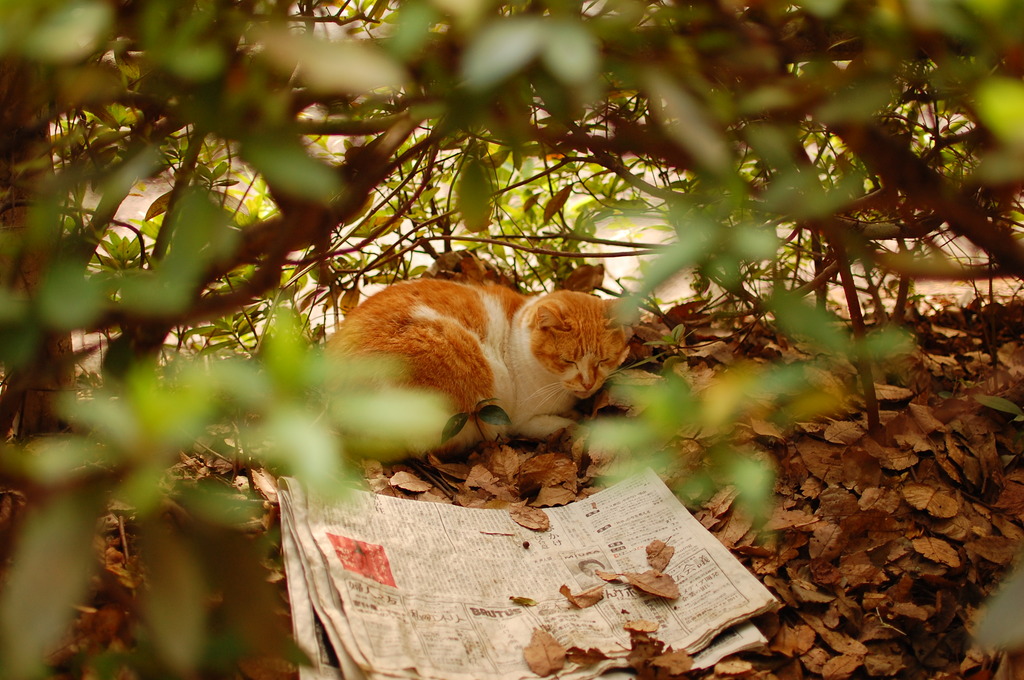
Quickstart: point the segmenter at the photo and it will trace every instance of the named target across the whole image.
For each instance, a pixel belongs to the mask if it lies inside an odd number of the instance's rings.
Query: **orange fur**
[[[561,291],[533,298],[499,286],[472,286],[437,280],[420,280],[393,285],[366,300],[350,312],[329,344],[330,351],[352,356],[380,354],[397,357],[405,362],[407,384],[438,391],[450,399],[453,413],[473,413],[484,400],[492,400],[511,417],[508,433],[541,438],[573,422],[565,417],[578,399],[592,395],[626,356],[626,339],[623,330],[609,318],[609,302],[581,293]],[[483,433],[468,425],[457,439],[446,446],[445,450],[466,448],[479,441]]]

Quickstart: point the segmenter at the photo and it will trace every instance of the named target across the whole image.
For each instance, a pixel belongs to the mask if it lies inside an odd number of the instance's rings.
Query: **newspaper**
[[[570,505],[547,509],[551,530],[536,533],[513,522],[505,509],[475,509],[355,492],[329,503],[308,497],[294,480],[281,480],[282,541],[296,640],[313,665],[302,669],[302,680],[334,679],[422,678],[432,680],[517,680],[537,677],[527,666],[523,651],[537,627],[548,631],[566,648],[599,649],[611,658],[585,667],[568,664],[558,677],[582,680],[625,665],[631,642],[623,627],[628,621],[645,620],[660,624],[654,636],[675,650],[684,649],[695,655],[695,667],[706,667],[730,653],[765,643],[764,638],[746,619],[775,607],[775,598],[680,503],[654,472],[648,471]],[[593,572],[647,572],[645,547],[657,538],[677,549],[665,572],[674,578],[682,594],[674,601],[644,594],[625,584],[607,583],[603,601],[582,610],[571,606],[558,590],[565,583],[574,594],[603,582]],[[530,598],[536,606],[524,606],[522,598]]]

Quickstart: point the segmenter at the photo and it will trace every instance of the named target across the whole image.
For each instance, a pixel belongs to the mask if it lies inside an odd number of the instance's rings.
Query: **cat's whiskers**
[[[529,402],[536,398],[541,400],[536,404],[536,408],[542,407],[559,395],[560,392],[564,391],[564,387],[560,381],[555,381],[543,385],[532,392],[525,400]]]

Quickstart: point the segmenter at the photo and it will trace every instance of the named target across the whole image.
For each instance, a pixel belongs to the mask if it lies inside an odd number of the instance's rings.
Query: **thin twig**
[[[846,299],[854,335],[857,340],[862,340],[866,336],[864,321],[848,256],[841,240],[842,236],[840,231],[829,241],[838,264],[843,289]],[[870,362],[861,347],[856,347],[854,359],[864,393],[868,432],[876,438],[881,431],[878,399],[874,387],[873,369]]]

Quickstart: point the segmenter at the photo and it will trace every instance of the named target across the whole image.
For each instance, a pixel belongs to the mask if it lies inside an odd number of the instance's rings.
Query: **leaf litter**
[[[955,319],[918,317],[915,322],[921,348],[900,361],[875,388],[882,407],[882,432],[871,437],[857,402],[826,420],[811,419],[785,431],[767,417],[750,418],[746,445],[773,461],[776,472],[775,501],[759,530],[729,485],[691,507],[696,517],[740,557],[785,604],[779,611],[760,616],[757,622],[769,639],[769,647],[725,660],[712,669],[691,671],[652,661],[672,652],[658,648],[656,627],[638,622],[631,664],[640,677],[846,678],[850,677],[991,678],[1005,658],[975,646],[970,636],[986,601],[1012,564],[1024,537],[1024,468],[1021,464],[1021,427],[1010,404],[1024,404],[1024,306],[1014,305],[1011,325],[997,347],[1000,364],[965,359],[981,341],[967,322],[959,335],[933,331],[936,323],[947,329],[957,326]],[[511,442],[483,446],[468,457],[471,465],[501,459],[503,486],[534,502],[544,489],[561,489],[579,500],[593,488],[598,470],[585,448],[566,435],[538,443]],[[756,325],[739,346],[715,333],[713,352],[706,346],[680,348],[677,356],[705,384],[738,355],[756,363],[803,354],[767,329]],[[615,396],[597,395],[594,411],[632,413],[638,409]],[[671,549],[671,539],[649,549],[652,577],[668,564],[660,554]],[[650,338],[667,335],[668,328],[649,320],[636,335]],[[480,508],[495,499],[477,486],[474,497],[456,500]],[[509,448],[525,453],[518,475],[511,471]],[[856,375],[838,366],[829,380],[852,383]],[[640,579],[638,574],[602,574],[606,580]]]
[[[810,418],[784,430],[766,414],[753,414],[736,430],[746,448],[771,463],[776,475],[773,504],[758,525],[741,504],[726,475],[718,492],[708,498],[683,497],[694,513],[784,604],[756,621],[770,642],[765,649],[741,653],[705,670],[690,671],[689,656],[658,641],[656,622],[633,622],[630,663],[639,678],[703,677],[771,679],[889,677],[984,680],[1013,676],[1021,657],[984,650],[971,640],[987,601],[1014,563],[1024,537],[1024,469],[1018,408],[1024,399],[1024,304],[970,305],[912,319],[919,348],[890,367],[875,389],[881,403],[882,432],[871,436],[857,402],[826,420]],[[584,437],[558,433],[544,442],[487,442],[462,461],[431,461],[436,480],[410,464],[369,462],[363,467],[368,484],[377,493],[473,507],[506,507],[525,518],[540,508],[586,499],[596,488],[608,455],[589,448]],[[122,514],[114,513],[102,532],[103,579],[50,663],[57,666],[81,650],[118,652],[135,645],[130,609],[143,578]],[[706,321],[682,305],[665,316],[695,326],[685,345],[673,349],[673,359],[698,389],[739,357],[753,363],[807,358],[804,351],[760,324],[746,324],[743,334],[698,325]],[[265,517],[245,530],[263,533],[276,522],[276,487],[268,470],[232,463],[201,449],[184,454],[174,473],[182,480],[243,475],[250,481],[240,492],[263,504]],[[523,653],[539,676],[555,673],[567,663],[591,664],[603,658],[599,650],[564,649],[550,632],[538,631]],[[704,448],[699,435],[679,444],[680,457],[664,475],[672,481],[703,471]],[[238,668],[241,678],[295,678],[296,668],[276,657],[255,657]],[[634,328],[631,359],[646,359],[656,369],[649,342],[670,335],[663,320],[647,320]],[[647,575],[602,573],[605,579],[629,578],[654,585],[671,557],[671,537],[651,549]],[[591,412],[627,413],[638,410],[603,393],[594,396]],[[579,593],[563,592],[584,607],[604,589],[600,586]],[[836,366],[828,381],[852,383],[855,377],[850,367]],[[284,589],[281,569],[271,565],[267,579]]]

